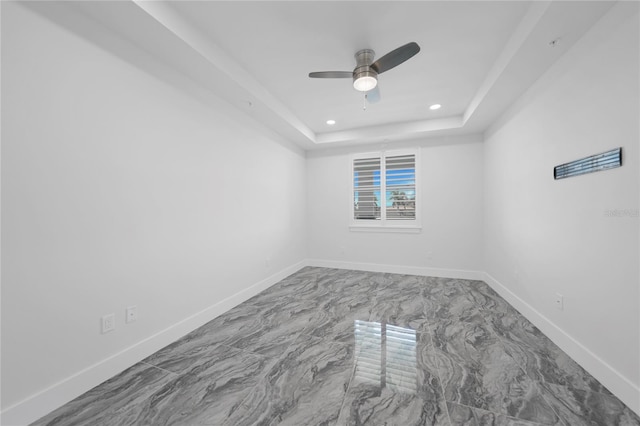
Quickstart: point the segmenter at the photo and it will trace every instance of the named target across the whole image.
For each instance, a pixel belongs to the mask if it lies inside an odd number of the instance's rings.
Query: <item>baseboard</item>
[[[176,340],[271,286],[305,266],[307,262],[303,260],[280,271],[223,300],[202,310],[155,334],[89,367],[84,369],[65,379],[9,407],[0,413],[0,424],[4,426],[16,426],[27,425],[77,397]]]
[[[485,271],[483,280],[530,321],[572,358],[606,387],[632,410],[640,416],[640,388],[595,354],[522,299],[512,292],[505,286]]]
[[[480,271],[452,269],[435,268],[414,266],[392,265],[340,261],[316,259],[309,259],[306,264],[309,266],[365,271],[391,273],[449,278],[456,278],[472,280],[484,280],[484,273]]]
[[[515,294],[488,273],[478,271],[364,263],[314,259],[309,259],[298,262],[207,308],[83,370],[53,385],[6,409],[0,413],[0,424],[6,426],[19,426],[29,424],[141,360],[174,341],[306,266],[310,266],[367,271],[477,280],[483,280],[535,325],[571,357],[596,378],[631,409],[640,415],[640,388],[634,384],[522,299]]]
[[[488,273],[480,271],[463,270],[394,265],[387,265],[329,260],[317,259],[309,259],[306,264],[310,266],[367,271],[405,274],[451,278],[456,278],[485,281],[489,285],[545,334],[565,352],[606,387],[632,410],[640,416],[640,388],[555,324],[526,302],[512,292]]]

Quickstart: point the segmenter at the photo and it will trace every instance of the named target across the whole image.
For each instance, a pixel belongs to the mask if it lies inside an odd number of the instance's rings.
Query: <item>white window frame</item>
[[[350,188],[349,213],[349,230],[357,232],[384,232],[417,233],[421,232],[421,214],[422,210],[421,205],[422,200],[420,180],[420,150],[417,148],[408,149],[386,150],[354,154],[350,156],[349,175]],[[402,155],[415,155],[415,220],[395,220],[386,218],[386,157],[399,156]],[[372,158],[377,157],[381,158],[380,178],[381,206],[380,219],[372,219],[368,220],[362,219],[355,219],[354,208],[355,193],[354,182],[354,161],[360,159]]]

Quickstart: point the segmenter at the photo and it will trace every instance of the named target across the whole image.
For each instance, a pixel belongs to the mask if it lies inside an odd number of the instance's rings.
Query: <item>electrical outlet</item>
[[[105,315],[101,318],[101,330],[102,334],[115,330],[115,316],[114,312],[109,314]]]
[[[126,308],[125,319],[126,317],[126,323],[129,323],[134,322],[138,320],[138,310],[137,305],[133,305]]]
[[[563,297],[561,294],[557,293],[556,292],[555,302],[556,308],[559,310],[563,310]]]

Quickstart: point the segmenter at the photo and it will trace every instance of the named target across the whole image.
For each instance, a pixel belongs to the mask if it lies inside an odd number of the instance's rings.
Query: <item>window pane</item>
[[[415,220],[416,216],[415,161],[415,154],[407,155],[387,157],[385,162],[386,168],[386,189],[385,193],[386,197],[386,218],[390,220]]]
[[[380,157],[372,158],[358,159],[354,160],[354,174],[353,178],[354,198],[354,219],[361,220],[379,220],[381,216],[381,209],[380,202],[381,198],[380,177]]]

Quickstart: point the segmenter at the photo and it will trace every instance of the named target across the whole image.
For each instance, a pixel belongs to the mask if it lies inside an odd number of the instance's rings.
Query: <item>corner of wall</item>
[[[485,271],[483,279],[486,283],[537,327],[573,359],[590,373],[630,408],[640,415],[640,388],[631,382],[614,368],[599,357],[532,306],[508,289],[507,287]]]
[[[308,261],[302,260],[216,303],[105,359],[68,377],[61,381],[7,408],[0,413],[0,424],[8,426],[16,426],[29,424],[70,401],[108,379],[137,363],[176,340],[210,321],[306,266]]]

